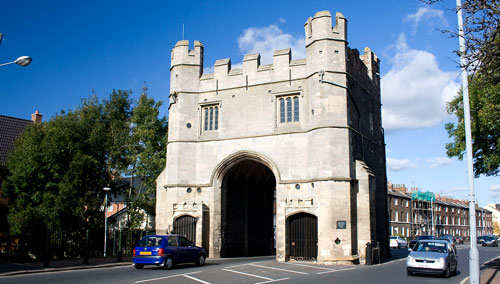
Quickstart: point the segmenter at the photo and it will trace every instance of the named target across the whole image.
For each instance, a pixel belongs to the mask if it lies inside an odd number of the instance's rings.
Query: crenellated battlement
[[[188,40],[179,41],[172,50],[171,67],[174,91],[181,91],[182,80],[187,79],[190,91],[196,91],[195,86],[201,92],[213,89],[233,88],[265,83],[269,83],[306,78],[320,72],[355,72],[359,76],[364,77],[363,81],[370,82],[375,86],[379,87],[379,59],[369,48],[365,48],[364,54],[359,57],[356,63],[348,62],[353,55],[352,50],[347,47],[347,21],[340,11],[335,14],[335,26],[332,28],[332,17],[329,11],[319,11],[305,22],[306,55],[305,59],[292,60],[292,50],[288,48],[274,51],[272,64],[261,65],[261,57],[260,53],[245,54],[240,68],[232,69],[232,63],[230,58],[216,60],[212,74],[203,74],[203,57],[204,47],[200,41],[194,41],[194,49],[190,50]]]
[[[307,46],[317,40],[326,39],[331,39],[338,40],[347,41],[347,21],[343,15],[339,12],[336,13],[335,20],[336,25],[332,28],[332,22],[331,15],[329,11],[321,11],[316,13],[314,17],[308,19],[305,24],[306,46]]]
[[[171,52],[171,71],[174,66],[185,65],[199,66],[203,69],[203,55],[204,49],[203,44],[199,41],[194,41],[194,50],[189,50],[189,40],[182,40],[177,42]]]

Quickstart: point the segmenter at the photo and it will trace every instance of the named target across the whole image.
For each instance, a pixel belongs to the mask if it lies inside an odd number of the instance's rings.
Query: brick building
[[[391,235],[400,235],[404,237],[411,238],[416,236],[429,234],[438,236],[446,234],[467,238],[470,236],[469,229],[469,207],[467,201],[445,196],[435,195],[435,201],[418,200],[412,197],[412,193],[418,191],[418,188],[408,188],[400,184],[393,184],[389,181],[388,186],[388,198],[390,222],[390,231]],[[488,209],[476,207],[476,221],[477,235],[493,234],[493,219],[492,212]],[[411,216],[408,221],[407,215]]]

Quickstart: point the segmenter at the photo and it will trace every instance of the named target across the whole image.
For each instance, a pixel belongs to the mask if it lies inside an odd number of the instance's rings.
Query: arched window
[[[300,109],[299,96],[295,95],[293,96],[283,96],[278,99],[279,117],[279,123],[300,122]]]
[[[213,106],[206,106],[202,107],[202,113],[204,114],[202,118],[203,131],[207,131],[218,130],[219,124],[219,107],[217,106],[211,105]]]

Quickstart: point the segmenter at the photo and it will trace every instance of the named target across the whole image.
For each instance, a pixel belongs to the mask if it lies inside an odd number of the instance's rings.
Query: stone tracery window
[[[202,107],[202,120],[203,131],[211,131],[218,130],[219,126],[219,109],[218,105],[209,105],[211,106],[206,106]]]
[[[285,96],[279,97],[278,101],[279,115],[279,122],[281,123],[298,122],[300,119],[300,113],[299,96],[297,95],[294,95],[290,96]]]

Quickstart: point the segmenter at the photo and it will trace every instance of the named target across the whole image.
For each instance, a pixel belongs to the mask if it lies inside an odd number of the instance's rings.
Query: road
[[[458,246],[458,275],[447,279],[433,276],[406,276],[405,258],[407,254],[406,249],[392,250],[394,256],[400,258],[389,262],[371,266],[327,266],[304,262],[298,263],[294,262],[280,263],[276,262],[273,257],[262,257],[235,259],[226,259],[208,260],[205,267],[197,267],[193,265],[180,265],[175,269],[168,271],[154,267],[138,270],[131,266],[46,273],[1,277],[0,283],[48,283],[52,284],[63,283],[103,283],[112,284],[116,283],[139,284],[143,283],[148,284],[171,283],[187,284],[234,283],[242,284],[251,283],[365,283],[375,284],[380,283],[460,283],[468,274],[468,246]],[[499,256],[500,252],[500,247],[485,248],[480,246],[480,263]]]

